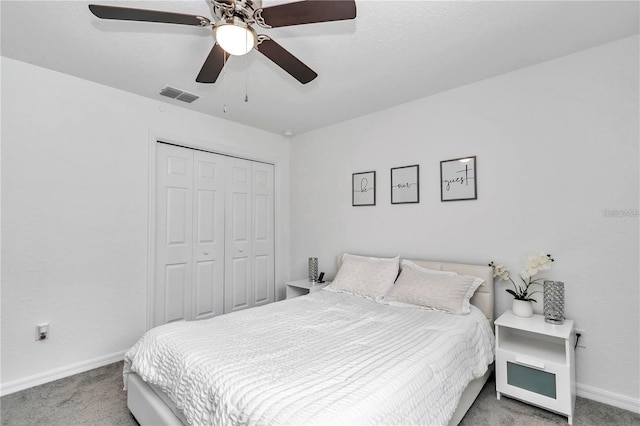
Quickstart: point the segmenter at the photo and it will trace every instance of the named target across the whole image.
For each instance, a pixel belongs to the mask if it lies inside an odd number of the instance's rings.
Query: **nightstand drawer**
[[[496,384],[498,392],[538,405],[563,414],[572,415],[571,410],[566,410],[570,405],[571,394],[569,385],[570,379],[570,370],[568,366],[541,359],[526,356],[499,348],[496,354]]]
[[[513,386],[533,392],[553,399],[557,399],[556,388],[556,374],[518,363],[507,361],[507,384]]]

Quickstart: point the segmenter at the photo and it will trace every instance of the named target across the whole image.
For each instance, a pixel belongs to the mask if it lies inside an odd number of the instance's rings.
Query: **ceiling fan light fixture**
[[[248,24],[236,19],[219,21],[214,27],[214,33],[216,41],[228,54],[239,56],[244,55],[250,51],[255,47],[257,40],[256,32]]]

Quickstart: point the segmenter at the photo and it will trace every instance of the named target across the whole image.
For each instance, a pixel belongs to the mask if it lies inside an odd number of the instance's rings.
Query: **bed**
[[[124,380],[128,393],[128,407],[141,425],[214,424],[218,425],[319,424],[458,424],[481,390],[493,369],[493,269],[487,266],[412,260],[413,265],[433,271],[448,271],[464,276],[479,277],[483,283],[473,292],[468,313],[461,315],[388,303],[339,290],[323,291],[202,321],[167,324],[148,331],[125,356]],[[403,266],[398,282],[408,268]]]

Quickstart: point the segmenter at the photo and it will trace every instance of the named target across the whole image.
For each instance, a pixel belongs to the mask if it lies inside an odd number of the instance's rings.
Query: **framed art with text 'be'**
[[[370,172],[352,173],[352,206],[375,206],[376,202],[376,171],[368,171]]]

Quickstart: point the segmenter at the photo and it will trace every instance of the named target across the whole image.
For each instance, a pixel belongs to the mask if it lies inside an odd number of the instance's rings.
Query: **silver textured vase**
[[[316,257],[310,257],[308,263],[309,277],[309,281],[315,282],[318,278],[318,258]]]
[[[545,280],[543,286],[544,314],[545,322],[552,324],[564,324],[564,283],[559,281]]]

